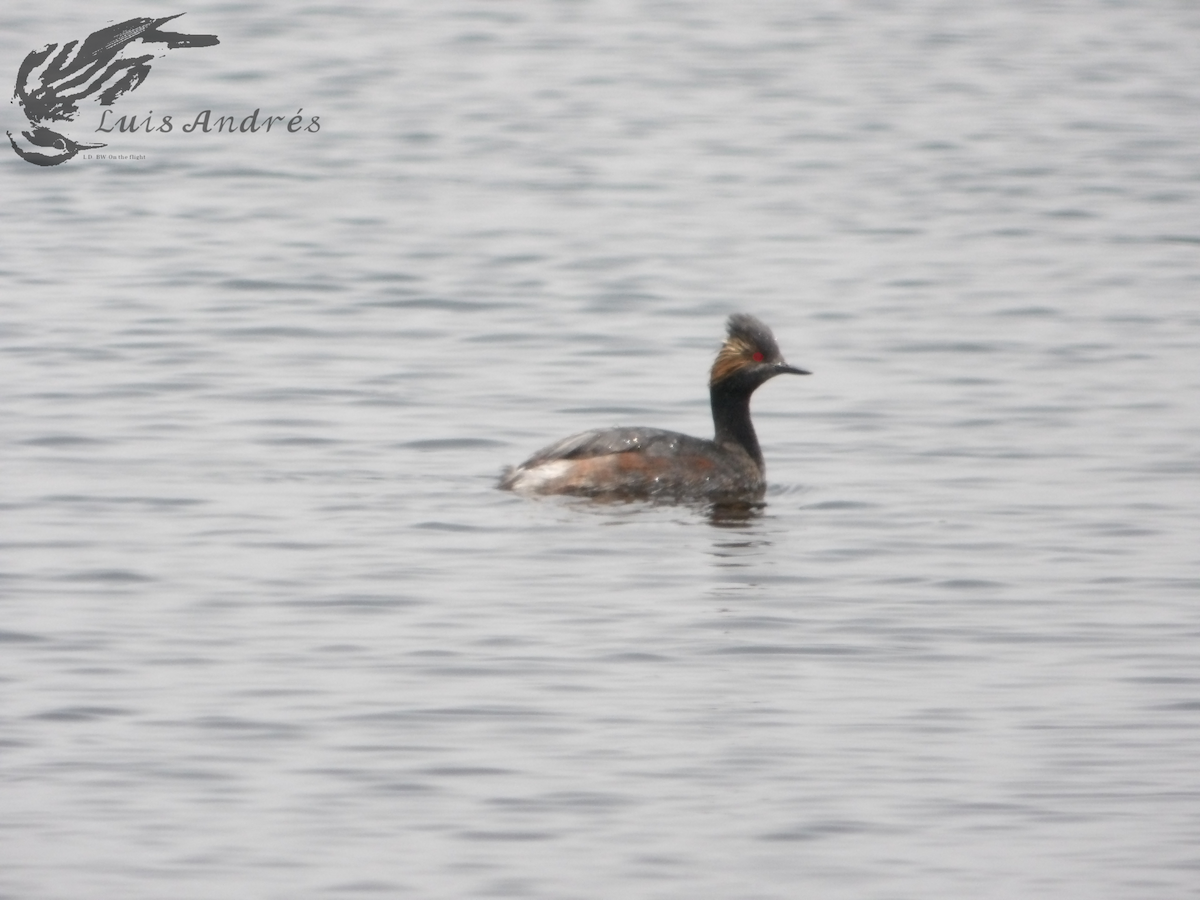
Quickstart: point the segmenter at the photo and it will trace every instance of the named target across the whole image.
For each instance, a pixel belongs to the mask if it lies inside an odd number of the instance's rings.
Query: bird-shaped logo
[[[26,161],[42,166],[58,165],[70,159],[82,150],[100,148],[107,144],[77,142],[55,130],[62,123],[73,121],[79,112],[78,102],[93,97],[100,105],[107,106],[141,84],[149,74],[154,52],[141,53],[145,45],[162,44],[168,49],[212,46],[219,43],[217,35],[190,35],[159,31],[160,25],[179,17],[183,13],[161,18],[134,18],[96,31],[83,41],[73,40],[61,46],[53,42],[27,55],[19,68],[13,100],[19,103],[30,125],[29,130],[21,131],[22,140],[7,132],[14,151]]]

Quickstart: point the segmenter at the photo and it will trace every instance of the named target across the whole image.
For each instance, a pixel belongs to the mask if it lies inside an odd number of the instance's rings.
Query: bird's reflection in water
[[[740,591],[752,583],[746,579],[763,565],[763,552],[773,544],[767,536],[769,530],[764,528],[766,505],[765,501],[714,503],[707,511],[708,524],[720,530],[720,539],[714,540],[708,552],[713,566],[725,570],[748,570],[740,575],[730,571],[717,576],[721,585],[718,591],[724,593],[730,590]]]
[[[682,502],[675,500],[653,500],[616,496],[598,496],[600,497],[573,498],[565,505],[576,511],[596,513],[610,517],[610,523],[617,524],[634,520],[643,513],[667,510],[682,510],[688,519],[693,515],[703,516],[711,526],[724,529],[734,529],[752,526],[762,518],[767,505],[763,500],[741,501],[729,501],[710,503]]]
[[[762,501],[731,501],[729,502],[715,503],[707,508],[707,514],[710,525],[720,528],[738,528],[746,526],[763,517],[766,503]]]

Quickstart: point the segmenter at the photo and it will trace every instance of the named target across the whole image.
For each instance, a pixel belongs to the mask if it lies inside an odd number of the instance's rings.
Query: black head
[[[811,373],[786,363],[770,329],[762,322],[751,315],[739,313],[730,316],[727,325],[728,335],[717,356],[710,373],[710,387],[721,385],[735,385],[752,390],[776,375],[786,373],[804,375]]]
[[[52,166],[60,164],[72,158],[82,150],[104,147],[105,143],[85,143],[77,142],[57,132],[43,126],[35,126],[29,131],[21,131],[25,141],[20,143],[11,132],[7,132],[14,151],[26,161],[43,166]]]

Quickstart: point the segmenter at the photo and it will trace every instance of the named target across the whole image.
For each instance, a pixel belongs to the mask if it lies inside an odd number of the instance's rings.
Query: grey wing
[[[679,433],[660,429],[641,427],[619,427],[608,429],[597,429],[573,435],[544,448],[522,464],[524,468],[555,460],[579,459],[635,451],[651,452],[664,445],[677,445],[679,441],[695,440]]]

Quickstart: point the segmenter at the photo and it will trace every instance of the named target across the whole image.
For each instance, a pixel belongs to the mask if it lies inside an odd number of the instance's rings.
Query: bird
[[[568,494],[595,498],[735,502],[760,500],[765,492],[765,463],[750,416],[750,397],[759,386],[780,374],[807,375],[811,372],[787,364],[770,329],[762,321],[744,312],[729,316],[726,337],[710,370],[709,389],[715,432],[712,441],[671,431],[645,427],[618,427],[577,433],[542,449],[521,464],[505,470],[497,487],[528,495]]]
[[[83,150],[102,148],[108,145],[102,142],[77,142],[68,137],[49,128],[35,125],[29,130],[20,132],[25,140],[20,142],[11,132],[7,132],[11,144],[17,154],[28,162],[43,166],[51,166],[58,165],[72,158]]]
[[[72,40],[62,46],[52,43],[29,53],[19,67],[13,98],[21,107],[30,127],[20,132],[22,141],[10,131],[6,133],[15,152],[28,162],[42,166],[59,165],[74,157],[82,150],[104,147],[105,143],[77,142],[56,130],[79,114],[79,102],[92,97],[105,107],[139,86],[149,74],[154,53],[140,53],[140,45],[163,44],[168,49],[219,45],[217,35],[190,35],[160,31],[160,27],[183,13],[160,18],[135,18],[100,29],[82,41]]]

